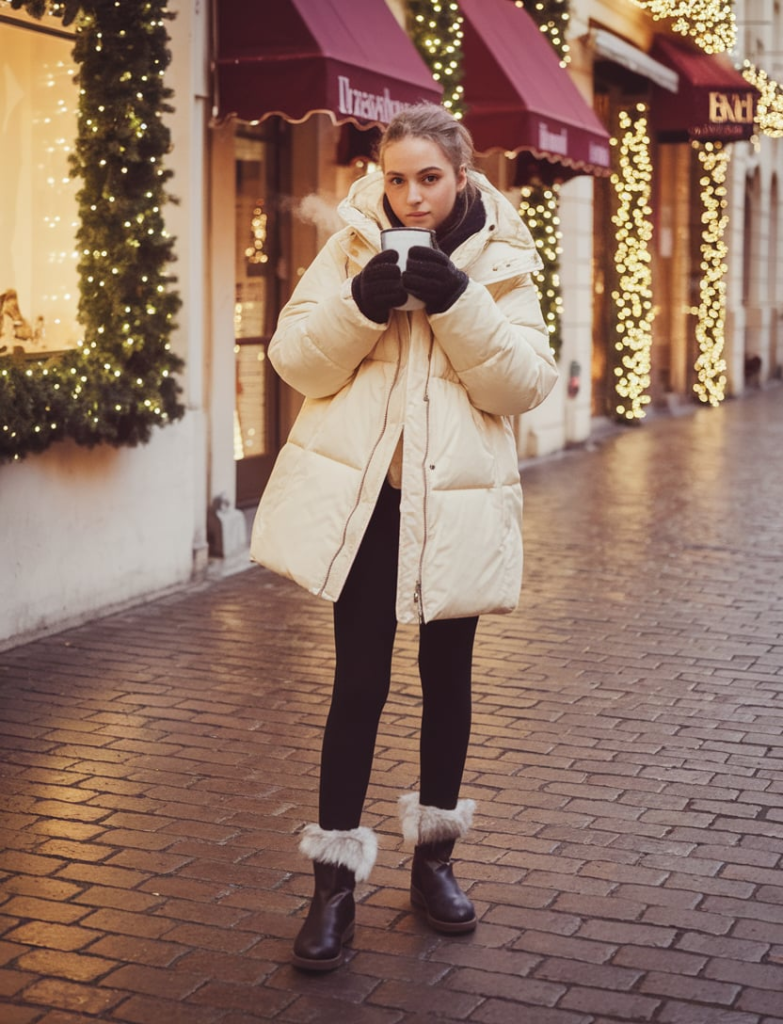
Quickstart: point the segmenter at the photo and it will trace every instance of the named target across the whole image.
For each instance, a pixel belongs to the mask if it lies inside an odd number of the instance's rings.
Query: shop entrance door
[[[237,507],[248,507],[257,502],[268,479],[279,445],[279,381],[267,358],[267,349],[279,311],[279,270],[281,263],[281,168],[284,146],[283,132],[274,118],[262,126],[239,126],[235,135],[236,223],[234,329],[235,345],[236,393],[234,417],[234,450],[236,465]]]

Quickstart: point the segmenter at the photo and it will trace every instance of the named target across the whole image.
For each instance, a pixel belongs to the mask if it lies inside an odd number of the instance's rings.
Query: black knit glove
[[[465,290],[469,282],[468,276],[457,268],[448,256],[440,250],[422,246],[414,246],[409,251],[406,269],[402,276],[402,283],[406,291],[423,301],[428,314],[440,313],[449,309]]]
[[[353,298],[360,310],[367,318],[379,323],[385,323],[389,318],[391,308],[403,305],[407,300],[407,295],[403,287],[397,252],[393,250],[384,250],[373,256],[359,274],[353,278],[351,286]]]

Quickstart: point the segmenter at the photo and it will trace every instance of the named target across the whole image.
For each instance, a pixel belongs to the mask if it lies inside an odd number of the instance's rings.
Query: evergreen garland
[[[562,346],[561,326],[563,306],[562,291],[559,273],[561,248],[560,244],[561,234],[559,227],[559,185],[531,184],[521,187],[519,214],[530,231],[543,266],[531,275],[537,288],[541,310],[548,332],[550,346],[558,359]]]
[[[521,5],[528,11],[559,56],[563,67],[568,63],[569,48],[566,39],[566,30],[570,15],[570,0],[525,0]]]
[[[77,234],[80,286],[79,319],[85,333],[79,347],[47,362],[21,355],[0,356],[0,459],[19,459],[68,436],[80,444],[136,445],[148,441],[154,428],[184,415],[174,374],[183,368],[182,360],[171,352],[169,340],[180,301],[167,268],[174,258],[173,239],[166,234],[161,210],[169,199],[165,186],[171,175],[161,162],[170,149],[170,134],[161,117],[172,110],[168,102],[172,92],[162,82],[169,61],[166,0],[150,0],[121,4],[111,0],[11,0],[11,6],[38,18],[49,13],[76,27],[74,58],[79,67],[79,117],[71,173],[84,182],[77,196],[80,224]]]
[[[463,99],[462,74],[462,17],[456,0],[409,0],[409,35],[432,72],[433,79],[444,87],[442,105],[458,118],[462,117],[465,111]]]
[[[532,275],[537,287],[543,315],[549,332],[549,343],[555,353],[559,357],[562,344],[561,327],[563,304],[560,279],[559,184],[531,183],[522,189],[520,199],[520,213],[530,230],[544,266]],[[523,5],[556,51],[564,67],[568,61],[568,46],[566,42],[566,29],[569,18],[569,0],[525,0]]]

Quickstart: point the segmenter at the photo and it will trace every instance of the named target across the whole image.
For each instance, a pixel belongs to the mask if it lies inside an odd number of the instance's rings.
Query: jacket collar
[[[511,202],[480,172],[471,169],[469,175],[479,192],[486,217],[483,227],[455,246],[451,254],[456,265],[462,269],[470,268],[492,242],[493,249],[502,242],[509,258],[505,262],[506,266],[513,266],[515,273],[525,273],[541,269],[542,262],[529,231]],[[380,230],[393,226],[384,208],[383,174],[380,170],[358,179],[338,207],[338,212],[347,225],[362,237],[373,251],[380,251]],[[482,272],[477,275],[479,280],[492,277],[491,270],[486,273]],[[493,257],[489,262],[494,264],[498,261]]]
[[[448,256],[465,241],[483,227],[486,221],[486,215],[479,191],[473,191],[469,200],[467,190],[463,189],[457,196],[453,211],[447,219],[436,232],[437,247]],[[384,194],[383,201],[383,209],[390,223],[396,227],[404,226],[392,209],[388,199]]]

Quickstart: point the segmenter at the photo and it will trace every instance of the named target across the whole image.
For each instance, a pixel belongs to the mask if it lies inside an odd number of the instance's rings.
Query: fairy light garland
[[[519,213],[530,230],[544,267],[532,275],[538,291],[541,308],[549,334],[550,345],[556,356],[560,354],[562,343],[561,325],[564,306],[559,271],[562,251],[559,213],[560,189],[558,185],[547,186],[535,184],[523,186],[520,192]],[[570,17],[568,0],[539,0],[535,2],[515,0],[515,6],[526,9],[559,56],[561,66],[565,67],[570,59],[569,47],[566,41],[566,31]]]
[[[410,22],[410,33],[412,40],[430,68],[433,79],[443,86],[442,105],[458,119],[464,115],[464,91],[461,83],[462,73],[462,57],[463,19],[456,0],[409,0]]]
[[[759,91],[756,114],[756,128],[765,135],[778,138],[783,136],[783,89],[778,82],[770,78],[766,72],[756,66],[746,59],[743,63],[741,71],[745,79]]]
[[[697,379],[693,389],[700,401],[716,407],[725,398],[726,364],[722,355],[725,341],[726,277],[728,270],[726,259],[728,248],[724,238],[728,221],[725,183],[730,159],[730,150],[719,143],[693,143],[703,170],[699,181],[702,206],[702,224],[699,296],[699,306],[691,311],[696,316],[696,337],[700,353],[695,364]]]
[[[570,0],[514,0],[516,7],[526,9],[536,22],[541,32],[545,35],[560,59],[561,67],[566,67],[570,61],[570,48],[566,40],[566,35],[570,14],[569,10]]]
[[[537,249],[544,265],[542,269],[531,274],[538,291],[542,313],[549,333],[549,343],[555,354],[559,355],[562,343],[561,330],[563,303],[559,272],[559,259],[562,252],[559,211],[559,186],[528,185],[521,188],[519,213],[531,232]]]
[[[259,199],[254,206],[251,219],[250,229],[251,237],[248,245],[244,251],[245,257],[249,267],[253,267],[265,264],[269,261],[269,255],[266,251],[268,216],[264,209],[264,201]]]
[[[163,120],[171,93],[162,80],[170,59],[165,25],[167,0],[147,0],[129,5],[118,0],[66,0],[49,4],[43,0],[11,0],[11,6],[35,17],[54,16],[75,27],[74,55],[80,86],[75,152],[71,158],[72,174],[80,178],[78,243],[80,283],[79,320],[85,332],[78,347],[47,363],[14,356],[0,358],[0,459],[19,459],[67,436],[88,447],[100,443],[133,445],[149,441],[153,427],[170,422],[185,414],[174,375],[183,368],[182,360],[171,351],[170,339],[180,302],[168,269],[174,257],[173,240],[166,232],[161,209],[168,200],[166,184],[172,174],[162,163],[170,148],[170,133]]]
[[[676,32],[693,40],[701,49],[711,54],[733,50],[736,42],[736,21],[732,0],[632,0],[635,4],[649,12],[655,20],[671,20],[671,28]]]
[[[611,177],[619,205],[612,219],[616,232],[615,264],[618,277],[618,288],[611,293],[616,309],[616,342],[615,389],[618,399],[615,411],[620,420],[633,421],[645,417],[645,406],[651,402],[649,397],[653,313],[651,260],[652,216],[651,203],[652,166],[646,104],[639,103],[633,111],[621,111],[619,117],[619,138],[611,141],[617,148],[618,169]]]

